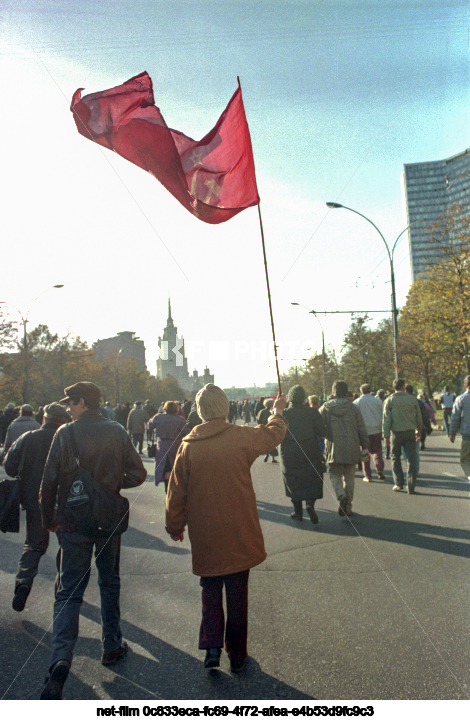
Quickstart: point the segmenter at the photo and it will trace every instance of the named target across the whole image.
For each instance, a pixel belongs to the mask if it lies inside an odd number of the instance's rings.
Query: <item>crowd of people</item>
[[[57,533],[59,545],[53,614],[52,653],[42,699],[60,699],[71,666],[83,596],[89,580],[91,559],[95,552],[101,600],[103,650],[101,660],[104,665],[114,664],[129,651],[120,629],[120,543],[128,518],[106,525],[115,508],[122,507],[120,490],[144,483],[147,473],[142,461],[144,437],[155,458],[155,484],[164,483],[166,494],[166,530],[174,541],[182,541],[187,528],[191,545],[193,573],[201,578],[202,616],[199,633],[199,648],[205,651],[204,667],[219,667],[222,648],[227,649],[232,673],[241,672],[247,662],[248,580],[250,569],[264,561],[266,555],[250,470],[258,456],[279,464],[285,491],[293,507],[291,517],[296,524],[302,521],[304,509],[313,524],[319,524],[316,502],[323,497],[324,475],[328,472],[340,516],[352,516],[356,467],[362,468],[364,482],[371,482],[374,466],[378,479],[384,481],[384,460],[390,457],[395,490],[414,494],[419,470],[419,454],[436,423],[432,402],[423,393],[416,397],[412,386],[397,378],[391,394],[362,385],[358,396],[351,393],[346,382],[337,379],[327,400],[308,394],[300,384],[291,387],[286,395],[240,403],[229,400],[223,390],[210,383],[199,391],[193,402],[166,401],[157,409],[150,401],[121,405],[102,404],[101,391],[93,382],[79,382],[65,389],[65,397],[34,412],[30,403],[17,408],[11,402],[0,417],[0,428],[4,469],[19,488],[18,501],[26,511],[26,539],[16,575],[12,608],[23,612],[51,533]],[[458,432],[462,434],[461,465],[470,481],[470,375],[465,380],[465,393],[456,398],[447,386],[441,397],[446,432],[452,444]],[[5,506],[0,493],[0,516],[4,524]],[[402,453],[407,461],[406,479],[402,464]],[[222,601],[225,588],[226,620]]]

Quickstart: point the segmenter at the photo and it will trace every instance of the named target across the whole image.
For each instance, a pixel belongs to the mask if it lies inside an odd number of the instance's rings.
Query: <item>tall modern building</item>
[[[143,341],[137,338],[134,332],[128,331],[121,331],[115,336],[110,338],[97,340],[93,345],[93,349],[97,360],[105,362],[108,361],[117,361],[117,359],[134,359],[141,370],[146,370],[145,353],[145,346]]]
[[[196,369],[190,377],[188,370],[188,360],[185,354],[185,349],[184,338],[178,335],[177,327],[174,324],[171,313],[171,303],[169,299],[168,304],[168,316],[167,323],[163,332],[163,336],[158,338],[159,354],[157,361],[157,379],[162,380],[167,376],[173,376],[183,390],[193,393],[207,383],[214,383],[214,376],[210,374],[209,368],[205,368],[203,376],[199,376]]]
[[[443,259],[443,254],[438,245],[443,242],[451,242],[459,239],[465,226],[469,229],[470,217],[470,148],[461,153],[443,160],[409,164],[404,164],[404,188],[408,220],[411,269],[413,279]],[[442,222],[449,211],[453,220],[451,226]],[[440,224],[442,228],[441,234],[437,229]],[[436,233],[440,241],[436,243]]]

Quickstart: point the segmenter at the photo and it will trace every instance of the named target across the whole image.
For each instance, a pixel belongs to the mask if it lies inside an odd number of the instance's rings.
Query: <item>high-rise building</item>
[[[210,372],[209,368],[206,367],[202,376],[199,376],[198,371],[194,370],[192,376],[189,375],[188,368],[188,360],[185,354],[185,349],[184,338],[178,335],[177,327],[174,324],[171,313],[171,303],[169,299],[168,304],[168,315],[167,324],[163,332],[163,336],[158,338],[159,356],[157,360],[157,376],[158,380],[162,380],[168,376],[173,376],[177,381],[180,388],[193,394],[208,383],[214,383],[214,377]]]
[[[185,352],[184,340],[182,336],[178,336],[178,332],[171,315],[171,303],[169,298],[168,305],[168,315],[167,324],[163,332],[163,336],[158,338],[159,356],[157,360],[157,379],[162,380],[167,376],[171,376],[176,379],[180,387],[184,390],[190,390],[191,385],[188,370],[188,363]]]
[[[128,331],[121,331],[115,336],[110,338],[97,340],[93,345],[93,349],[97,360],[104,362],[109,361],[131,359],[135,360],[138,366],[142,370],[146,370],[145,353],[145,346],[143,341],[137,338],[134,332]]]
[[[419,275],[443,259],[442,243],[458,242],[464,228],[469,226],[470,220],[470,148],[463,152],[443,160],[419,163],[405,164],[403,176],[409,232],[411,271],[413,280]],[[444,220],[448,213],[453,221],[449,224]]]

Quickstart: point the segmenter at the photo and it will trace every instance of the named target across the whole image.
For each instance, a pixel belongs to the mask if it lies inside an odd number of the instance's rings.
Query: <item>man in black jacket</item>
[[[60,425],[69,421],[70,417],[64,406],[58,403],[51,403],[45,407],[43,425],[38,429],[25,432],[11,446],[4,460],[4,466],[8,476],[20,478],[20,503],[26,511],[26,538],[15,581],[15,588],[12,608],[20,613],[23,609],[37,573],[40,560],[47,550],[49,542],[49,532],[42,527],[38,498],[39,489],[46,460],[54,435]]]
[[[148,474],[126,431],[119,423],[104,418],[100,413],[101,392],[95,384],[88,382],[79,382],[65,389],[66,397],[60,401],[66,403],[74,422],[60,428],[54,438],[45,467],[39,498],[44,527],[51,531],[57,530],[61,548],[60,580],[55,599],[52,638],[52,653],[47,681],[40,699],[61,699],[63,686],[69,671],[78,634],[79,615],[84,593],[89,580],[93,551],[95,555],[101,599],[103,650],[101,661],[105,666],[114,663],[127,652],[128,647],[121,634],[119,601],[120,593],[119,565],[121,541],[120,534],[107,537],[85,535],[74,525],[73,518],[67,506],[67,499],[77,468],[72,442],[71,428],[77,444],[80,467],[90,474],[94,481],[117,493],[123,488],[135,487],[143,483]]]

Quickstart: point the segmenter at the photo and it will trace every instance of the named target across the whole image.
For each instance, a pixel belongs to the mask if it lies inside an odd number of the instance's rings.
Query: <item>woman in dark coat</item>
[[[280,446],[281,469],[285,486],[286,494],[292,501],[294,509],[290,517],[301,522],[303,515],[302,502],[306,501],[306,510],[313,524],[318,523],[318,518],[314,506],[316,500],[323,497],[323,459],[318,445],[317,436],[325,437],[326,431],[325,424],[318,410],[304,405],[306,394],[303,386],[297,385],[290,389],[287,396],[289,404],[283,415],[288,424],[288,430]]]

